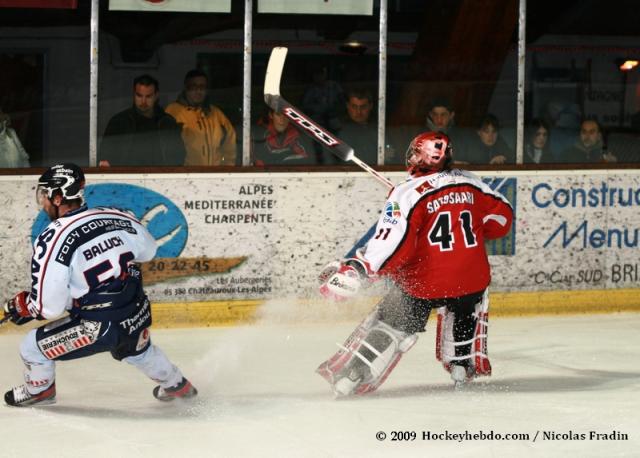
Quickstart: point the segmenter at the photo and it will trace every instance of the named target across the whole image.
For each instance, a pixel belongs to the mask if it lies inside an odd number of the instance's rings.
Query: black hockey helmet
[[[85,178],[82,169],[78,166],[72,163],[65,163],[52,166],[38,180],[37,196],[37,201],[41,206],[43,198],[52,199],[56,194],[60,194],[65,201],[79,199],[84,203],[84,194]]]

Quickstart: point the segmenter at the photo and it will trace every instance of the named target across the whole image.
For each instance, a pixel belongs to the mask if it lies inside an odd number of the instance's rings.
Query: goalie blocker
[[[488,312],[488,297],[485,291],[460,297],[434,300],[415,298],[397,289],[389,293],[359,325],[335,354],[317,368],[317,372],[329,382],[336,396],[360,395],[375,391],[387,378],[402,357],[417,341],[419,332],[424,332],[429,315],[433,308],[438,308],[438,324],[436,348],[436,355],[458,387],[477,376],[492,374],[486,347]]]

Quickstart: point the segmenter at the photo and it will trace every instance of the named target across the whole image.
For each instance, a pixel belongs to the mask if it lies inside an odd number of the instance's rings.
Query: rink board
[[[490,293],[490,314],[491,318],[538,315],[591,314],[628,312],[640,312],[640,303],[638,299],[638,291],[634,289],[619,290],[552,291],[544,292],[504,293]],[[269,306],[269,302],[255,301],[232,301],[185,303],[158,303],[153,306],[154,326],[163,328],[213,326],[231,326],[239,324],[256,322],[261,316],[260,308]],[[371,297],[366,300],[341,305],[338,309],[334,307],[327,309],[327,305],[321,298],[288,304],[292,316],[281,316],[279,322],[311,321],[316,322],[340,322],[360,320],[376,303],[379,297]]]
[[[315,173],[163,174],[87,175],[87,200],[91,206],[110,205],[129,209],[148,227],[160,246],[156,259],[144,266],[146,288],[156,307],[157,323],[206,324],[226,324],[250,320],[259,304],[276,297],[311,302],[317,301],[316,276],[326,262],[341,258],[377,219],[385,204],[386,189],[365,173]],[[640,242],[640,170],[595,170],[575,171],[477,172],[489,186],[505,194],[514,205],[516,218],[512,232],[504,239],[486,244],[492,267],[492,310],[497,314],[519,314],[635,310],[640,302],[635,299],[640,272],[640,262],[637,255]],[[0,277],[8,292],[29,289],[29,260],[32,240],[46,224],[46,217],[38,213],[33,195],[35,176],[1,176],[0,189],[8,197],[5,234],[0,239],[0,248],[5,266]],[[383,289],[379,284],[366,293],[371,304]],[[403,173],[387,173],[393,181],[403,181]]]

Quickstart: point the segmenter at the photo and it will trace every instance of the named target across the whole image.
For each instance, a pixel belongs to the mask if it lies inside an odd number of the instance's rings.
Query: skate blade
[[[466,381],[455,381],[454,384],[454,391],[464,391],[468,384]]]
[[[35,407],[46,406],[50,406],[56,404],[56,399],[52,399],[48,400],[42,401],[32,406]]]
[[[50,406],[56,404],[56,400],[57,399],[53,398],[52,399],[48,399],[29,404],[19,405],[14,405],[11,407],[26,408],[32,408],[45,407]]]

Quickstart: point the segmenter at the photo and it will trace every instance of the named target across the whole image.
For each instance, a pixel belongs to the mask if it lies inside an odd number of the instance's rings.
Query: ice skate
[[[333,386],[333,391],[336,397],[344,397],[352,394],[355,389],[359,384],[359,381],[355,381],[348,378],[349,377],[344,377],[336,382]]]
[[[473,376],[469,374],[468,370],[465,366],[457,365],[453,365],[451,368],[451,378],[454,382],[454,389],[458,390],[462,389],[472,380]]]
[[[172,401],[177,398],[188,399],[196,396],[198,392],[194,386],[184,377],[176,386],[164,389],[160,386],[156,386],[153,391],[153,394],[155,398],[161,401]]]
[[[347,375],[337,380],[332,386],[333,391],[336,397],[342,397],[347,396],[354,393],[355,390],[361,385],[364,378],[362,373],[364,368],[358,369],[358,367],[353,367],[348,373]]]
[[[31,394],[27,389],[27,385],[23,385],[16,387],[11,390],[6,392],[4,398],[6,404],[10,406],[19,407],[23,407],[39,405],[48,405],[56,403],[56,388],[54,383],[47,389],[37,394]]]

